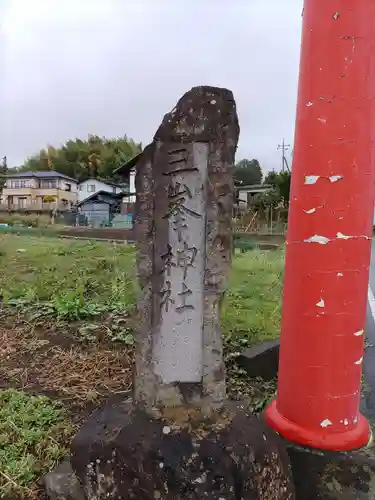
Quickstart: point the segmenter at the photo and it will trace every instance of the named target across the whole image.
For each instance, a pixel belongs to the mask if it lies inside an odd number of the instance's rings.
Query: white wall
[[[136,194],[135,181],[135,173],[136,175],[135,169],[134,169],[130,171],[129,178],[129,192],[132,194],[129,196],[124,198],[123,201],[125,203],[135,203],[136,199],[135,192]]]
[[[79,184],[78,189],[78,200],[79,202],[92,195],[99,191],[104,191],[112,193],[118,193],[122,192],[122,188],[113,186],[103,181],[96,179],[89,179]]]

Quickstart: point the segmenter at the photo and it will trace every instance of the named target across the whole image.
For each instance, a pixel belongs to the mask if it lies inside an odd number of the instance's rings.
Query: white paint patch
[[[166,435],[170,434],[171,430],[172,429],[168,426],[164,426],[163,429],[163,434]]]
[[[360,330],[354,333],[354,334],[356,337],[360,337],[360,336],[364,335],[364,330],[362,330],[364,329]]]
[[[327,119],[323,118],[318,118],[318,121],[323,124],[327,124]]]
[[[347,426],[349,425],[349,420],[347,419],[344,420],[344,425]]]
[[[337,182],[342,179],[343,179],[343,176],[339,175],[333,175],[335,176],[330,176],[329,179],[331,183],[333,183]]]
[[[356,365],[361,365],[363,361],[363,357],[362,356],[359,360],[354,363]]]
[[[309,210],[305,210],[303,211],[307,214],[312,214],[316,212],[317,208],[313,208]]]
[[[325,303],[324,299],[322,299],[315,305],[320,308],[324,308],[325,307]]]
[[[212,100],[209,102],[213,105],[215,105],[217,101],[216,100]]]
[[[305,176],[305,185],[311,185],[316,184],[320,177],[320,176],[311,175],[309,176]]]
[[[337,277],[343,277],[344,276],[343,273],[339,272],[338,274],[337,272]]]
[[[321,427],[326,428],[332,425],[333,425],[331,421],[328,419],[326,419],[322,421],[320,425]]]
[[[345,235],[339,232],[338,234],[337,232],[337,238],[340,239],[348,240],[354,237],[346,235]]]
[[[327,244],[330,240],[327,238],[323,236],[318,235],[314,235],[306,240],[304,240],[304,242],[309,243],[317,243],[322,245]]]
[[[365,235],[355,236],[344,235],[343,233],[339,232],[338,232],[336,236],[337,236],[337,239],[349,240],[352,239],[358,239],[360,238],[370,240],[371,238]],[[344,217],[340,218],[341,219]]]
[[[313,106],[313,101],[312,103],[311,101],[307,103],[306,106],[306,107],[310,107]]]
[[[316,184],[317,182],[321,177],[322,176],[311,175],[309,176],[305,176],[305,185],[309,185]],[[343,176],[341,175],[331,175],[333,176],[329,176],[328,179],[331,183],[334,183],[339,181],[339,180],[343,179]],[[323,177],[326,178],[328,178],[327,177]]]

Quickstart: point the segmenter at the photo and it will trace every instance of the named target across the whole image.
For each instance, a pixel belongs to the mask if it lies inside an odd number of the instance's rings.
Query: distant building
[[[269,185],[263,184],[252,184],[254,185],[242,186],[236,186],[235,189],[236,203],[239,209],[246,209],[252,205],[254,198],[257,194],[264,193],[271,190],[273,188]]]
[[[121,185],[107,181],[102,180],[93,178],[90,178],[78,184],[78,201],[80,202],[98,192],[103,191],[109,193],[119,194],[125,191],[128,192],[129,190],[127,185]]]
[[[83,200],[78,202],[77,206],[79,213],[85,216],[89,226],[98,227],[109,225],[115,215],[121,213],[121,208],[123,196],[123,193],[117,193],[105,191],[99,191],[92,194]]]
[[[61,211],[68,210],[77,202],[77,190],[78,182],[74,179],[55,171],[49,170],[47,171],[35,171],[7,173],[6,177],[6,182],[4,187],[0,196],[0,209],[3,210],[19,212],[28,212],[30,211],[39,212],[55,210]]]
[[[123,200],[126,203],[135,203],[136,199],[136,191],[135,182],[136,166],[140,159],[143,153],[140,153],[134,157],[129,161],[120,166],[114,173],[122,177],[126,183],[128,181],[129,189],[129,196]]]

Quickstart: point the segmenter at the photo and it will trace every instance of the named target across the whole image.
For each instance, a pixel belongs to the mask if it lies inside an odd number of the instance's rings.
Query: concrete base
[[[104,408],[93,413],[75,437],[71,447],[71,460],[72,466],[84,489],[86,500],[103,500],[109,498],[147,500],[155,499],[164,500],[291,500],[295,498],[288,456],[283,441],[261,421],[248,413],[242,406],[229,404],[221,410],[207,411],[187,406],[165,410],[161,418],[152,417],[128,401],[109,400]]]

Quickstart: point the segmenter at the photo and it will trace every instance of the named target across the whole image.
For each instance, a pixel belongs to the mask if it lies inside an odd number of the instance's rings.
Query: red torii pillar
[[[373,126],[375,115],[374,101],[375,87],[374,69],[375,55],[375,0],[305,0],[299,87],[286,258],[277,400],[267,409],[266,418],[269,425],[290,441],[316,448],[341,451],[358,448],[367,444],[369,437],[369,424],[359,412],[360,390],[364,343],[364,336],[373,216],[374,184]]]

